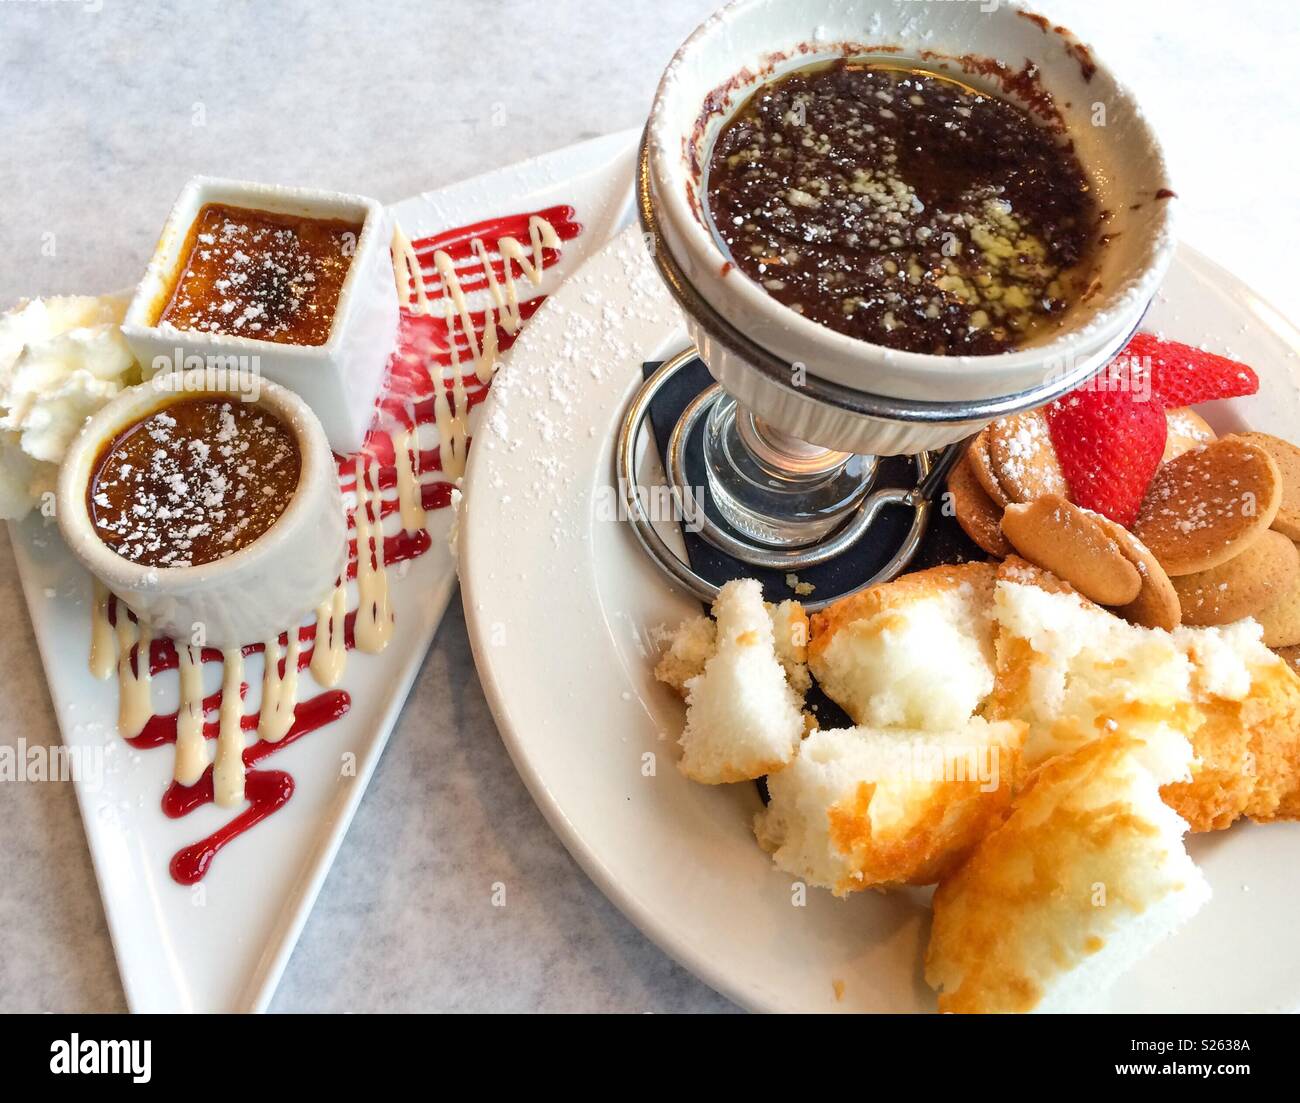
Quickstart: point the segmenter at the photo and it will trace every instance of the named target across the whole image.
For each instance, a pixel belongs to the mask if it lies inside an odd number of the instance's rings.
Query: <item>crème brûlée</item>
[[[148,379],[155,372],[235,363],[297,393],[319,419],[332,448],[342,456],[359,451],[371,426],[397,338],[399,317],[397,281],[391,252],[392,220],[379,202],[360,195],[196,176],[182,187],[123,320],[123,332]]]
[[[329,339],[338,301],[362,228],[360,223],[259,210],[211,202],[200,210],[190,229],[180,266],[156,321],[180,329],[239,336],[285,344],[320,346]]]
[[[163,374],[120,393],[86,423],[71,445],[58,477],[58,519],[66,543],[88,572],[157,637],[195,640],[222,649],[267,641],[293,628],[338,584],[349,555],[348,527],[335,460],[319,422],[304,402],[287,389],[263,380],[232,375],[220,383],[204,371]]]
[[[297,488],[302,458],[293,434],[272,412],[224,395],[172,400],[123,429],[104,446],[86,490],[88,511],[98,536],[118,554],[139,564],[168,567],[198,566],[233,554],[261,537],[283,513]]]

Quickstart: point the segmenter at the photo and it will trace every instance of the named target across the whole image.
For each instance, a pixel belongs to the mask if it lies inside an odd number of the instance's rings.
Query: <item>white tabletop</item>
[[[712,0],[584,0],[370,3],[311,1],[145,5],[118,0],[0,1],[0,308],[25,295],[106,291],[135,283],[170,205],[187,177],[200,172],[357,191],[390,201],[642,120],[658,73],[678,42],[715,6]],[[276,1010],[723,1010],[731,1006],[665,957],[605,901],[552,835],[510,765],[475,678],[459,604],[453,603],[272,1004]],[[1285,0],[1043,0],[1042,9],[1090,42],[1137,91],[1166,146],[1184,209],[1183,237],[1239,274],[1291,319],[1300,322],[1300,287],[1288,258],[1299,254],[1300,90],[1289,64],[1300,52],[1300,7]],[[0,1011],[122,1010],[124,1001],[71,786],[10,782],[0,796]],[[0,540],[0,664],[6,689],[0,741],[52,744],[58,736],[7,542]],[[509,907],[491,907],[492,884],[512,885]]]

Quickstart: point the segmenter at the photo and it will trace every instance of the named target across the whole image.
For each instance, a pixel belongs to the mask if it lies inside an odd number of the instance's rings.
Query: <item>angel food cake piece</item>
[[[711,617],[701,615],[682,622],[677,629],[665,635],[666,647],[655,670],[656,678],[675,689],[681,696],[686,697],[686,683],[703,672],[705,664],[716,650],[716,623]],[[805,694],[812,684],[807,663],[808,618],[798,601],[787,600],[775,605],[764,603],[771,622],[775,652],[790,685],[798,693]]]
[[[780,869],[841,896],[870,887],[933,883],[955,866],[1004,816],[1018,779],[1023,725],[972,720],[962,727],[944,732],[858,728],[812,732],[803,742],[793,762],[767,780],[771,803],[755,819],[756,838]]]
[[[1009,818],[982,841],[968,861],[936,890],[931,938],[926,961],[926,981],[940,990],[939,1009],[946,1012],[1008,1012],[1094,1010],[1113,981],[1189,918],[1210,898],[1210,887],[1185,850],[1182,837],[1188,826],[1160,797],[1161,786],[1187,776],[1193,756],[1188,740],[1170,731],[1136,738],[1119,730],[1082,744],[1039,768],[1013,802]]]
[[[769,807],[756,818],[756,834],[779,868],[841,895],[869,887],[932,883],[955,865],[1004,814],[1019,777],[1023,724],[985,722],[974,715],[994,686],[991,610],[995,568],[973,564],[922,571],[844,599],[813,618],[808,662],[823,689],[859,723],[855,728],[811,733],[790,765],[768,779]]]
[[[1079,596],[1051,575],[1011,559],[1002,568],[994,599],[998,662],[997,686],[983,713],[990,718],[1023,720],[1029,727],[1024,756],[1031,767],[1119,728],[1138,738],[1157,737],[1169,730],[1189,739],[1195,755],[1188,778],[1167,784],[1164,799],[1198,831],[1222,829],[1243,815],[1262,821],[1300,816],[1300,677],[1261,643],[1262,629],[1250,619],[1222,628],[1180,628],[1170,632],[1131,625]]]
[[[753,580],[736,580],[723,587],[713,605],[714,622],[702,617],[687,621],[674,634],[655,675],[684,694],[687,704],[687,722],[680,741],[684,753],[679,767],[691,779],[710,784],[755,779],[780,768],[792,758],[804,732],[802,691],[808,685],[803,657],[802,612],[792,601],[771,609],[764,603],[760,584]]]
[[[1193,660],[1193,690],[1197,716],[1191,739],[1196,758],[1190,780],[1166,785],[1163,798],[1198,831],[1224,829],[1242,815],[1258,822],[1300,819],[1300,677],[1284,660],[1262,644],[1260,626],[1251,619],[1223,628],[1181,629],[1174,635]]]
[[[994,688],[993,624],[989,615],[997,568],[989,564],[964,564],[917,572],[842,600],[812,618],[808,665],[822,689],[860,725],[942,731],[962,727]]]
[[[757,583],[732,583],[716,604],[717,624],[700,617],[675,632],[657,674],[682,689],[689,702],[684,768],[689,776],[721,781],[766,771],[769,803],[754,819],[756,838],[780,870],[837,894],[938,883],[926,978],[941,991],[941,1011],[1095,1010],[1109,984],[1202,906],[1210,890],[1182,846],[1185,831],[1223,828],[1244,814],[1258,820],[1300,818],[1300,676],[1262,643],[1262,628],[1251,619],[1220,628],[1143,628],[1092,602],[1050,573],[1011,556],[1000,565],[974,564],[918,572],[837,602],[812,619],[806,666],[857,726],[798,735],[795,711],[807,674],[798,648],[783,657],[777,641],[803,614],[764,608]]]
[[[1169,633],[1134,626],[1082,597],[1053,575],[1013,558],[1002,564],[993,599],[993,618],[996,624],[997,685],[983,712],[989,718],[1022,720],[1030,725],[1024,753],[1028,766],[1035,767],[1058,753],[1065,753],[1123,722],[1131,735],[1172,725],[1184,731],[1190,723],[1191,662]]]

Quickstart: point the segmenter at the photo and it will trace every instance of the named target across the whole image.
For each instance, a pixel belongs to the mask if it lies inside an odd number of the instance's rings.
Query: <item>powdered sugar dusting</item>
[[[286,216],[212,204],[203,209],[196,220],[194,241],[177,285],[159,320],[178,328],[305,345],[321,345],[328,339],[339,295],[361,228],[341,221]]]
[[[676,310],[646,253],[640,234],[631,228],[610,244],[602,256],[572,276],[561,292],[546,301],[493,384],[474,445],[483,465],[475,476],[499,497],[507,485],[521,489],[533,501],[545,503],[551,541],[556,547],[584,536],[590,512],[573,506],[580,489],[574,453],[601,428],[590,419],[605,412],[591,403],[591,391],[607,392],[612,372],[629,384],[641,361],[653,353],[627,336],[648,323],[673,316]],[[528,456],[527,484],[521,483],[518,471],[522,456]]]
[[[88,495],[93,522],[101,538],[121,556],[143,565],[182,567],[210,562],[228,556],[261,536],[283,512],[297,486],[302,458],[288,430],[274,415],[249,403],[209,398],[175,403],[155,412],[119,436],[103,458]]]

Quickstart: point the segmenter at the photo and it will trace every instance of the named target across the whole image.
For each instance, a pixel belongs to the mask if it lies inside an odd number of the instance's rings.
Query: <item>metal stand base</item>
[[[700,535],[718,549],[751,566],[792,572],[832,560],[864,537],[881,510],[892,505],[912,509],[914,521],[891,560],[850,594],[898,576],[915,557],[927,527],[933,500],[965,445],[953,444],[933,462],[928,453],[912,457],[918,483],[912,488],[883,488],[870,493],[876,470],[875,458],[837,454],[783,436],[758,423],[741,428],[740,421],[751,416],[713,384],[690,402],[670,437],[667,449],[667,476],[680,515],[700,518]],[[670,378],[698,356],[692,347],[668,360],[640,387],[625,413],[616,449],[616,475],[638,541],[668,576],[705,602],[712,602],[720,589],[677,557],[654,528],[638,491],[635,446],[654,398]],[[741,535],[731,533],[708,517],[685,475],[685,446],[700,418],[720,408],[718,438],[710,443],[706,426],[706,460],[710,468],[710,489],[723,516]],[[817,611],[846,593],[803,603],[809,611]],[[728,487],[742,487],[739,496]],[[720,494],[713,484],[723,483]]]

